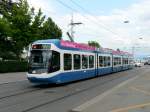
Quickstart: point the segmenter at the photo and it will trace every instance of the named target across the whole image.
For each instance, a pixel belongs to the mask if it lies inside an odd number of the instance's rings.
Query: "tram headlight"
[[[31,72],[34,74],[37,72],[34,70]]]

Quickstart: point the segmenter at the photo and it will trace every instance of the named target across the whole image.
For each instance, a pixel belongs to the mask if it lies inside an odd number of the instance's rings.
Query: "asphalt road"
[[[76,107],[100,94],[104,93],[104,92],[126,80],[136,76],[137,75],[141,75],[144,73],[150,73],[150,67],[148,66],[144,66],[146,67],[132,69],[132,70],[125,71],[104,76],[94,78],[82,81],[80,81],[63,85],[54,85],[40,86],[34,85],[30,83],[26,80],[14,82],[0,84],[0,112],[67,112],[71,110],[72,108]]]

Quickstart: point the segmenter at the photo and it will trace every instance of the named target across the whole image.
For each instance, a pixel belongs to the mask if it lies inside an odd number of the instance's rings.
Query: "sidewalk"
[[[148,72],[142,75],[138,76],[137,76],[124,82],[110,90],[98,96],[97,96],[89,101],[71,110],[71,112],[150,112],[150,73]]]
[[[0,84],[12,82],[20,81],[27,80],[26,75],[26,73],[24,72],[17,72],[15,73],[0,73]]]

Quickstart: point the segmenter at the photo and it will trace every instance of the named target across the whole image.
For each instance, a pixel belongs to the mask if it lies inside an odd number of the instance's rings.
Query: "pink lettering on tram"
[[[61,40],[61,46],[73,48],[78,48],[82,50],[96,50],[96,48],[88,45],[86,44],[77,43],[68,41]]]

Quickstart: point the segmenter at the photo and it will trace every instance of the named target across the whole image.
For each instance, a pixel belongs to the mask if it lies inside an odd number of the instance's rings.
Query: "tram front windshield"
[[[49,73],[52,72],[59,70],[60,66],[60,60],[59,62],[60,58],[59,53],[54,52],[56,51],[44,50],[33,50],[32,49],[31,54],[29,61],[29,71],[27,72],[34,74],[46,73],[49,72]]]

